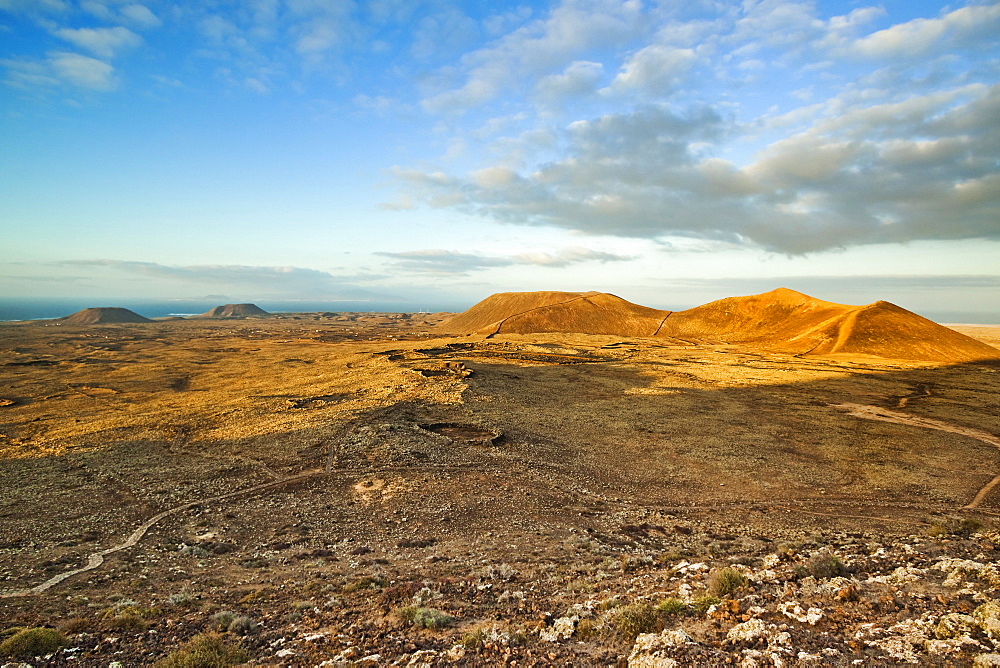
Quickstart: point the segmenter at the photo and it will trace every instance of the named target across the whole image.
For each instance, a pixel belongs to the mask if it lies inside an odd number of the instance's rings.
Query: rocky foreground
[[[364,547],[305,550],[286,544],[271,544],[256,557],[274,568],[258,568],[255,587],[222,586],[200,591],[181,590],[155,600],[136,600],[120,594],[29,597],[9,621],[0,650],[13,662],[2,665],[157,666],[275,665],[288,666],[383,666],[592,665],[641,667],[737,665],[745,666],[880,665],[1000,666],[1000,532],[982,531],[973,522],[936,523],[928,534],[884,542],[862,533],[813,535],[779,541],[762,537],[691,533],[688,527],[635,526],[633,534],[676,533],[686,547],[677,551],[616,549],[591,536],[576,536],[571,543],[579,558],[526,573],[507,563],[463,564],[434,556],[434,545],[398,545],[399,552],[425,554],[426,572],[400,573],[380,559],[367,559]],[[161,548],[203,565],[228,551],[207,535],[200,543]],[[353,568],[340,577],[321,577],[325,564],[340,559],[342,551]]]

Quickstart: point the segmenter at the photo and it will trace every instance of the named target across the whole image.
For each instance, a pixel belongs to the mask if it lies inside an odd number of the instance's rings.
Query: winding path
[[[959,426],[930,418],[911,415],[900,411],[874,406],[851,403],[829,404],[831,407],[845,411],[849,415],[860,418],[906,425],[948,432],[976,439],[1000,449],[1000,437],[982,430]],[[1000,473],[985,485],[963,509],[973,509],[978,508],[988,495],[1000,482]],[[906,400],[913,397],[905,397],[900,400],[900,405],[905,405]],[[925,394],[917,396],[928,396],[929,392],[925,390]]]
[[[226,500],[240,496],[253,494],[305,479],[333,473],[335,460],[334,441],[330,441],[324,468],[312,470],[243,489],[185,503],[163,511],[149,518],[131,533],[121,544],[89,554],[85,566],[58,574],[34,587],[16,590],[0,591],[0,599],[38,595],[73,576],[96,569],[102,565],[106,556],[129,548],[137,544],[151,528],[164,518],[194,507]],[[985,431],[951,424],[933,419],[911,415],[900,411],[875,406],[849,403],[827,405],[855,417],[943,431],[977,439],[1000,449],[1000,437]],[[1000,473],[979,490],[973,499],[964,509],[976,509],[994,488],[1000,485]],[[924,389],[922,394],[901,398],[899,406],[905,406],[907,399],[931,394]],[[863,516],[830,514],[813,511],[806,511],[816,515],[856,517]],[[888,519],[866,517],[866,519]]]
[[[199,500],[188,502],[161,512],[149,518],[141,525],[121,544],[95,552],[88,556],[86,565],[73,570],[61,573],[32,588],[0,592],[0,598],[7,598],[37,595],[75,575],[95,569],[103,564],[105,556],[131,547],[138,543],[152,527],[164,518],[196,506],[225,500],[242,495],[252,494],[293,482],[328,473],[326,469],[309,471],[251,487]]]

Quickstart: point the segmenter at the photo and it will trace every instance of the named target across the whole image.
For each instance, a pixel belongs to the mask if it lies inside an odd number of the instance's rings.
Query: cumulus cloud
[[[536,95],[544,101],[559,103],[596,92],[597,86],[603,74],[603,66],[600,62],[582,61],[575,61],[565,68],[565,70],[557,74],[548,75],[540,79],[535,88]]]
[[[522,86],[525,81],[533,81],[538,75],[561,72],[588,50],[620,45],[643,31],[641,4],[635,0],[566,0],[552,10],[548,16],[532,21],[505,35],[488,46],[467,54],[462,60],[464,84],[431,95],[423,100],[424,109],[433,112],[461,112],[491,101],[510,88]]]
[[[914,58],[934,52],[942,52],[964,46],[977,48],[979,37],[992,36],[995,41],[1000,33],[1000,4],[987,5],[973,5],[956,9],[938,18],[930,19],[920,18],[879,31],[859,39],[850,45],[850,52],[866,57],[889,58]]]
[[[394,259],[397,267],[412,271],[442,274],[466,274],[473,271],[518,265],[529,265],[558,268],[589,261],[614,262],[632,260],[632,257],[588,249],[581,247],[570,247],[554,253],[542,252],[525,253],[506,256],[492,256],[480,254],[434,249],[397,252],[380,252],[375,254]]]
[[[105,92],[112,90],[117,87],[117,82],[114,76],[114,67],[103,61],[74,53],[66,52],[55,52],[49,54],[45,64],[52,73],[59,79],[82,88]]]
[[[738,242],[792,254],[863,244],[931,239],[1000,238],[1000,179],[996,179],[996,156],[1000,154],[1000,139],[994,125],[1000,111],[1000,86],[973,85],[887,104],[846,106],[831,102],[838,114],[822,118],[806,130],[771,143],[743,167],[710,154],[736,128],[716,112],[706,107],[683,115],[659,104],[570,124],[564,131],[565,155],[524,172],[500,166],[483,168],[463,177],[437,172],[399,171],[432,206],[456,208],[509,223],[550,225],[587,233],[651,238],[679,235]]]
[[[113,58],[120,50],[137,46],[142,43],[142,39],[139,35],[124,27],[119,26],[111,28],[89,28],[71,29],[65,28],[56,30],[55,34],[59,37],[102,58],[107,59]]]
[[[128,22],[138,27],[147,29],[162,26],[162,21],[146,6],[139,4],[129,4],[122,7],[119,11],[121,16]]]
[[[694,50],[687,48],[674,48],[659,44],[653,44],[638,51],[626,61],[610,86],[610,91],[618,93],[630,93],[639,92],[642,96],[662,97],[668,94],[680,84],[683,77],[695,64],[696,58]]]

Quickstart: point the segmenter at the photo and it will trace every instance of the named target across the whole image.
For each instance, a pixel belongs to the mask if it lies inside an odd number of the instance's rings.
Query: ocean
[[[219,301],[189,300],[148,300],[140,301],[124,299],[46,299],[0,298],[0,321],[13,321],[57,318],[67,316],[88,307],[123,307],[148,318],[198,315],[224,303]],[[397,303],[387,302],[383,303],[359,301],[314,301],[310,300],[278,301],[261,300],[252,302],[267,312],[418,312],[461,311],[471,305],[403,302]]]

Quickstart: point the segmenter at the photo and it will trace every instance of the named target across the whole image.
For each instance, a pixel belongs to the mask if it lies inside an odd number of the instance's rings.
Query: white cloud
[[[103,28],[57,29],[54,34],[63,39],[79,47],[86,49],[101,58],[109,59],[114,57],[120,50],[137,46],[142,43],[142,37],[124,27],[119,26],[111,28]]]
[[[995,119],[1000,117],[1000,86],[972,85],[884,104],[833,99],[810,128],[770,143],[745,168],[711,155],[736,128],[709,108],[681,115],[660,104],[570,124],[563,133],[564,155],[524,171],[497,164],[470,172],[467,177],[399,171],[432,207],[450,207],[512,224],[544,224],[590,234],[656,238],[677,234],[736,242],[788,253],[802,253],[854,245],[932,239],[1000,238],[1000,180],[995,178],[1000,145]]]
[[[977,48],[978,38],[985,38],[995,42],[1000,34],[1000,4],[964,6],[936,19],[919,18],[876,32],[853,43],[848,52],[868,57],[887,58],[913,58],[933,52],[940,52],[958,47]]]
[[[71,5],[64,0],[0,0],[0,10],[12,12],[31,14],[64,14],[71,11]]]
[[[114,76],[114,67],[102,61],[75,53],[63,52],[49,53],[48,64],[51,69],[60,79],[82,88],[105,92],[113,90],[117,87],[117,82]]]
[[[395,252],[380,252],[375,254],[393,259],[397,267],[411,271],[441,274],[463,275],[470,272],[500,267],[508,267],[518,265],[560,268],[575,264],[589,262],[619,262],[634,259],[633,257],[578,247],[570,247],[554,253],[546,252],[533,252],[502,256],[497,256],[436,249]]]
[[[162,25],[162,21],[146,6],[139,4],[130,4],[123,7],[119,10],[121,15],[124,19],[140,28],[154,28]]]
[[[696,60],[695,53],[692,49],[670,47],[658,44],[654,44],[641,49],[625,62],[610,86],[611,91],[618,93],[633,93],[641,96],[664,97],[674,90],[693,66]]]
[[[413,40],[409,51],[419,60],[428,60],[437,59],[454,54],[477,43],[480,38],[480,30],[477,22],[455,7],[443,7],[442,9],[420,19],[413,28]]]
[[[465,82],[461,86],[432,95],[423,101],[424,108],[432,112],[461,112],[489,101],[512,88],[521,87],[525,81],[533,81],[538,75],[563,70],[589,50],[620,45],[643,31],[641,4],[635,0],[620,2],[613,0],[565,0],[545,18],[533,21],[502,37],[489,46],[466,55],[462,60]]]
[[[202,295],[209,292],[243,296],[239,298],[256,299],[307,298],[331,300],[369,298],[377,295],[355,285],[351,276],[340,276],[319,270],[290,266],[204,265],[183,266],[144,262],[110,260],[79,260],[60,263],[88,272],[87,276],[90,280],[119,281],[128,276],[141,276],[156,280],[160,291],[172,290],[181,297],[185,293]]]
[[[535,94],[546,103],[553,104],[560,104],[567,103],[574,98],[589,95],[595,93],[599,82],[603,74],[603,66],[600,62],[584,61],[575,61],[568,66],[561,73],[549,75],[541,78],[536,85]]]

